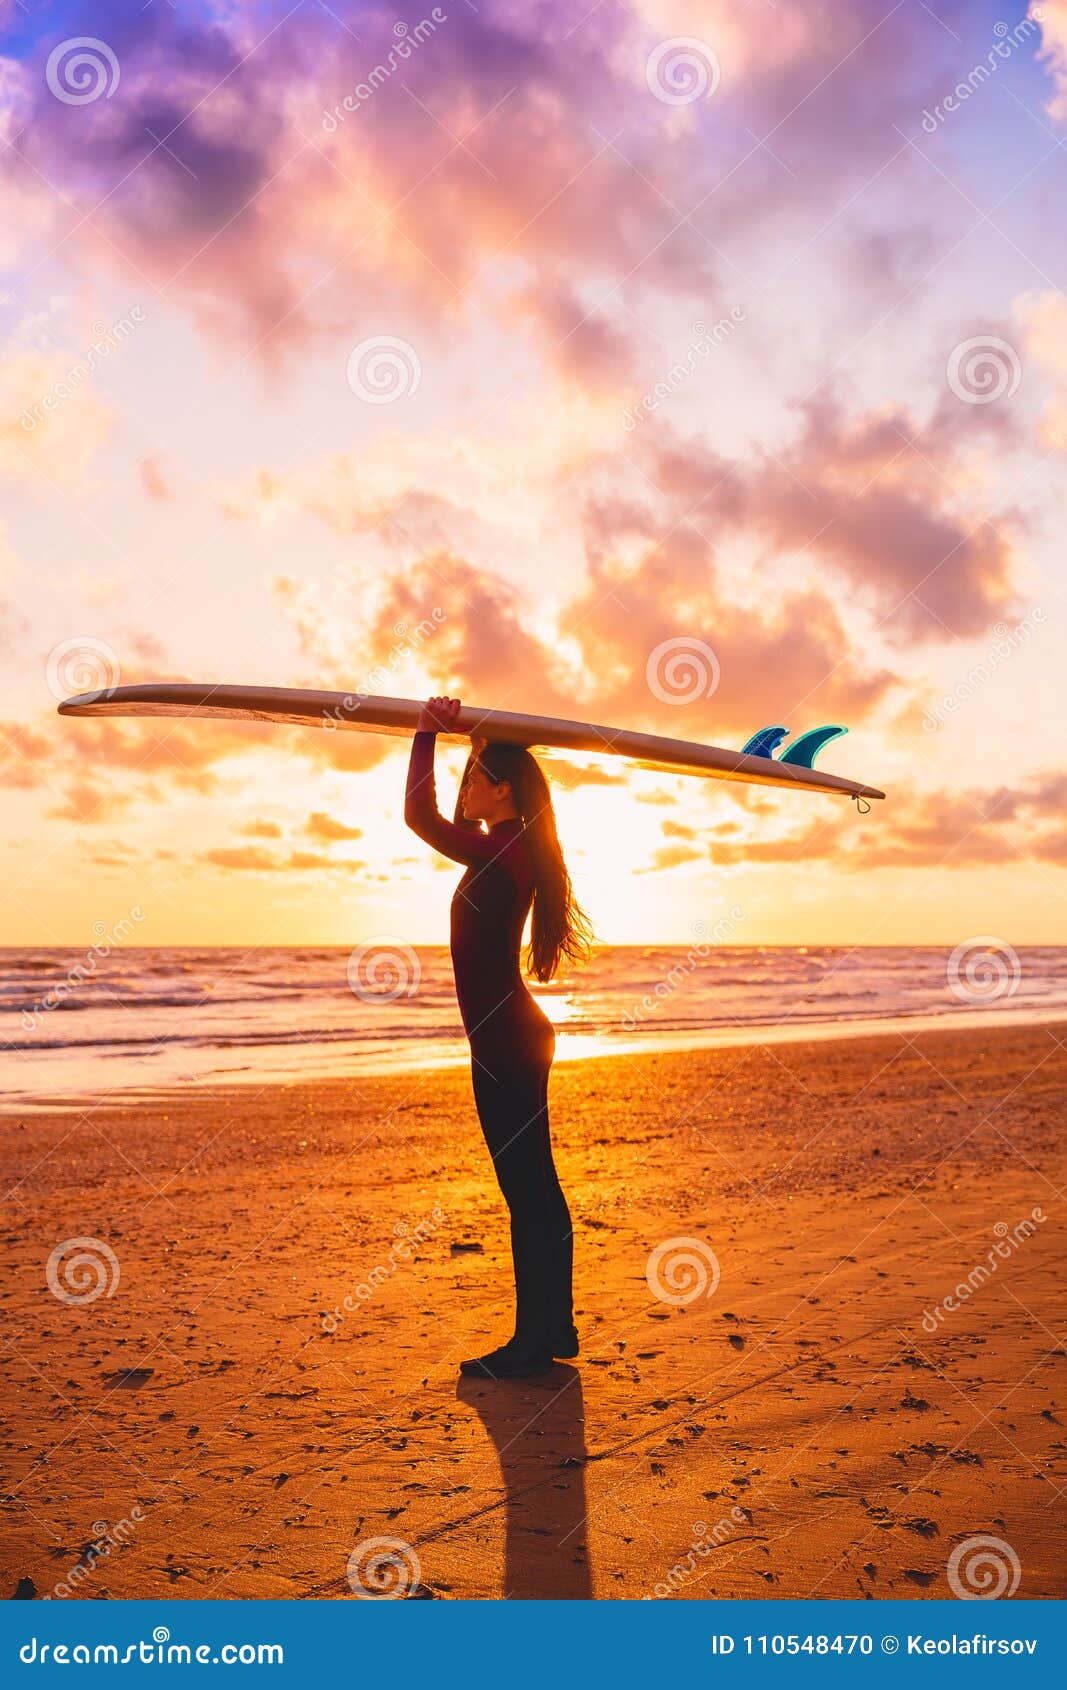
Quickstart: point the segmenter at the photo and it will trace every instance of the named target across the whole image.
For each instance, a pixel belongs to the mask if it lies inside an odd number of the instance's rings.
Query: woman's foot
[[[573,1323],[560,1328],[551,1335],[550,1344],[552,1355],[557,1358],[566,1359],[576,1357],[579,1353],[579,1340],[577,1330]]]
[[[553,1356],[544,1346],[519,1345],[513,1340],[481,1357],[466,1359],[459,1364],[462,1375],[493,1379],[537,1377],[549,1372],[553,1366]]]

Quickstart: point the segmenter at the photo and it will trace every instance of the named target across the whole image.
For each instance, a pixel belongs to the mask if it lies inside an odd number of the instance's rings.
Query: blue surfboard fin
[[[848,732],[847,728],[840,726],[825,726],[810,731],[800,736],[787,747],[778,760],[782,763],[813,769],[816,757],[825,745]]]
[[[770,726],[760,730],[749,739],[742,748],[742,754],[771,758],[779,744],[789,731],[785,726]]]

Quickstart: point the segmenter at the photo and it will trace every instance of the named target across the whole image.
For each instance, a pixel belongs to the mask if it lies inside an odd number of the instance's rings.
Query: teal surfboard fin
[[[813,769],[816,757],[825,745],[848,732],[847,728],[840,726],[823,726],[801,735],[783,751],[778,761],[782,763]]]
[[[770,726],[762,729],[749,738],[742,748],[742,754],[771,758],[779,744],[789,731],[785,726]]]

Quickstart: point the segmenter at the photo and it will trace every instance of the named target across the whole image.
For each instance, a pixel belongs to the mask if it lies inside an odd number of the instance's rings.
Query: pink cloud
[[[801,406],[801,429],[793,443],[776,454],[731,463],[695,444],[642,447],[658,491],[696,525],[764,537],[777,552],[798,552],[814,558],[844,584],[854,587],[885,635],[904,645],[915,639],[967,638],[984,630],[1014,602],[1012,529],[1018,525],[1014,512],[996,512],[997,521],[961,514],[953,478],[958,468],[960,438],[950,415],[940,408],[925,430],[902,408],[847,419],[836,398],[826,397]],[[1006,420],[992,425],[1010,433],[1013,425]]]
[[[1021,874],[1032,861],[1067,866],[1067,835],[1061,821],[1067,790],[1067,777],[1057,772],[1035,777],[1018,787],[893,797],[884,824],[849,833],[818,820],[796,834],[711,844],[708,853],[714,862],[723,866],[746,863],[823,862],[864,873],[878,868],[930,868],[940,865],[957,870],[1016,864]]]
[[[52,37],[42,37],[21,81],[20,136],[5,165],[20,190],[31,189],[54,213],[54,235],[95,265],[146,277],[184,304],[206,330],[272,357],[309,339],[415,313],[439,332],[478,309],[528,312],[570,372],[592,377],[624,362],[632,324],[616,302],[584,321],[585,311],[626,280],[632,298],[646,288],[702,303],[734,274],[720,251],[779,220],[786,231],[867,180],[899,144],[892,125],[920,110],[928,81],[951,62],[951,31],[913,8],[815,3],[755,50],[728,6],[709,5],[702,25],[724,61],[716,96],[681,109],[655,98],[645,81],[645,60],[667,32],[658,15],[607,4],[583,20],[565,3],[522,8],[504,0],[456,9],[400,60],[394,16],[354,0],[322,8],[181,11],[114,0],[106,19],[108,41],[122,67],[114,98],[73,106],[51,96],[43,72]],[[378,66],[374,92],[350,103]]]
[[[577,675],[561,659],[556,646],[530,631],[521,598],[513,587],[452,555],[431,557],[389,585],[379,610],[375,634],[380,645],[398,616],[410,616],[431,594],[447,613],[423,657],[440,685],[485,706],[604,721],[684,738],[747,735],[781,708],[829,720],[842,712],[853,722],[876,707],[896,679],[889,671],[857,666],[847,654],[847,642],[831,602],[814,592],[787,594],[763,614],[730,601],[715,571],[711,549],[701,535],[679,529],[633,568],[601,560],[591,570],[588,584],[558,607],[557,621],[560,638],[576,644],[585,662]],[[679,638],[707,643],[714,651],[720,677],[716,691],[680,705],[650,684],[649,672],[657,646]]]

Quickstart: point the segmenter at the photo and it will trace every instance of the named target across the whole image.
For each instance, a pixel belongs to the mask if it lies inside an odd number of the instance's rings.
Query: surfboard
[[[438,736],[447,741],[464,742],[474,733],[538,749],[601,753],[626,759],[646,769],[870,799],[883,799],[884,792],[854,779],[760,755],[610,726],[462,705],[453,732]],[[414,733],[422,704],[415,700],[300,689],[167,682],[130,685],[76,695],[58,704],[61,716],[116,716],[199,717],[258,721],[324,729],[360,731],[408,736]]]

